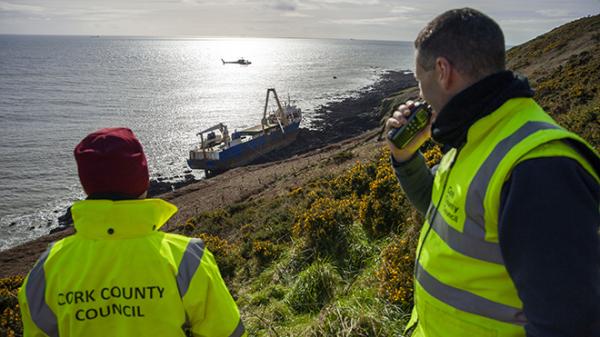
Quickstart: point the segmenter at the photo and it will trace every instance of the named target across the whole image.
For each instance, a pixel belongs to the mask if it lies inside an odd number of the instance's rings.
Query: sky
[[[378,0],[138,0],[0,0],[0,34],[104,35],[148,36],[223,37],[275,37],[365,39],[374,40],[412,41],[425,24],[439,14],[451,8],[471,7],[482,11],[496,20],[502,28],[508,45],[518,45],[565,23],[581,17],[600,13],[600,0],[514,0],[446,1],[442,0],[422,1]]]

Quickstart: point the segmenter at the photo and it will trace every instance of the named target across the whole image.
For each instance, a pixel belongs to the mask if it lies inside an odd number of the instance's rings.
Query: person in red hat
[[[88,199],[74,203],[71,209],[76,234],[49,245],[25,280],[19,292],[19,298],[25,336],[185,336],[188,332],[195,336],[247,336],[237,306],[224,283],[212,253],[206,249],[202,240],[158,231],[177,210],[175,206],[162,200],[146,198],[149,182],[148,166],[142,146],[129,128],[108,128],[99,130],[85,137],[76,147],[74,151],[79,177]]]
[[[108,128],[99,130],[85,137],[74,149],[74,154],[77,164],[80,181],[85,192],[91,199],[132,199],[143,198],[149,186],[149,176],[146,158],[144,154],[142,146],[130,129],[124,128]]]

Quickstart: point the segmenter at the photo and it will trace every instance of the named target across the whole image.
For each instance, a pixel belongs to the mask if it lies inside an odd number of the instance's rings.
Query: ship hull
[[[270,152],[282,148],[294,142],[299,131],[299,122],[288,125],[284,128],[285,132],[284,134],[279,127],[270,132],[259,136],[251,140],[231,147],[219,152],[219,159],[188,159],[188,165],[193,169],[204,169],[209,173],[214,174],[225,171],[229,169],[245,165],[261,157],[265,157]]]

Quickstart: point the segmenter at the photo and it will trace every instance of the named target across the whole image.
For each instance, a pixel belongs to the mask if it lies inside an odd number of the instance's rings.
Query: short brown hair
[[[438,16],[422,29],[414,43],[415,47],[419,52],[418,64],[426,70],[431,70],[434,66],[437,57],[444,57],[459,71],[473,78],[478,79],[505,69],[505,46],[503,33],[499,26],[494,20],[482,13],[471,8],[463,8],[448,11]]]

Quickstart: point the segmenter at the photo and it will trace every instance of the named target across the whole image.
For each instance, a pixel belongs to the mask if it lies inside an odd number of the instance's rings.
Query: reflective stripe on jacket
[[[194,336],[246,336],[236,305],[222,279],[213,256],[204,246],[202,240],[156,231],[178,210],[175,206],[159,199],[118,201],[102,200],[88,200],[75,203],[72,210],[76,234],[55,243],[43,254],[26,279],[19,293],[25,336],[185,336],[184,327],[188,327]]]
[[[531,158],[550,156],[563,156],[577,160],[597,181],[600,173],[600,159],[593,149],[581,138],[561,128],[531,98],[515,98],[508,101],[497,110],[476,122],[468,131],[466,144],[462,148],[449,150],[443,157],[435,176],[430,206],[426,215],[417,250],[417,260],[415,270],[415,306],[408,328],[416,324],[413,336],[437,337],[470,336],[525,336],[524,325],[527,321],[516,289],[504,266],[498,240],[498,221],[501,189],[513,169],[518,163]]]

